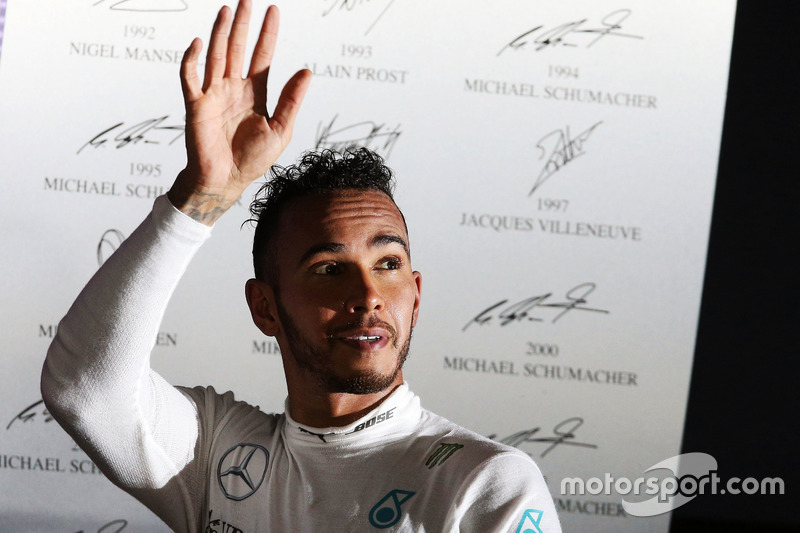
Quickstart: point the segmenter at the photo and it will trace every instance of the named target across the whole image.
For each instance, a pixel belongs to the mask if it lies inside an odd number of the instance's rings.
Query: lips
[[[330,337],[333,341],[342,343],[360,351],[377,351],[385,347],[394,339],[396,334],[394,328],[385,323],[380,326],[362,327],[353,327],[349,325],[341,328],[337,328]]]

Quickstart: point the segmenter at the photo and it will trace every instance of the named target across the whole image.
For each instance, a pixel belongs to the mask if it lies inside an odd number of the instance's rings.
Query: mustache
[[[393,326],[375,316],[370,316],[368,317],[362,317],[356,320],[351,321],[345,324],[335,327],[329,331],[327,336],[329,340],[331,340],[341,333],[354,329],[364,328],[379,327],[386,330],[395,341],[396,343],[397,335],[397,331]]]

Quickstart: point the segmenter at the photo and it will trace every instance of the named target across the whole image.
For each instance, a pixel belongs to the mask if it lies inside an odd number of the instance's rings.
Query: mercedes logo
[[[242,443],[233,447],[223,455],[219,462],[217,470],[217,476],[220,487],[227,499],[238,501],[244,500],[256,492],[264,480],[268,466],[269,452],[262,446],[255,444],[248,444]]]

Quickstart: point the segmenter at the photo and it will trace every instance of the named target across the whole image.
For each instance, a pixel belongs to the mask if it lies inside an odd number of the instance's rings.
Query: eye
[[[377,263],[377,269],[384,270],[397,270],[403,267],[403,263],[399,258],[395,257],[389,257],[383,259]]]
[[[337,263],[330,262],[326,262],[313,267],[312,272],[313,274],[324,275],[333,275],[337,274],[341,272],[341,266]]]

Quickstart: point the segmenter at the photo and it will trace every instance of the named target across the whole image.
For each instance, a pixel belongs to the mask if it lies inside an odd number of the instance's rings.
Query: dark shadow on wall
[[[798,45],[800,22],[800,2],[740,0],[736,17],[728,96],[706,274],[682,452],[707,452],[717,459],[720,479],[781,477],[785,483],[785,495],[702,495],[673,512],[672,533],[735,531],[781,532],[800,531],[798,460],[798,414],[800,393],[798,311],[800,305],[797,216],[800,206],[798,191],[800,147],[800,91]]]

